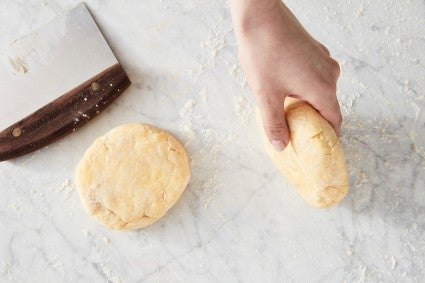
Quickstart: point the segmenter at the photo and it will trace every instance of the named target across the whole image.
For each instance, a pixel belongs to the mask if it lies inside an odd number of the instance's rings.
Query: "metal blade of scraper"
[[[5,55],[0,49],[0,161],[17,157],[41,148],[58,139],[74,131],[92,119],[104,109],[130,85],[128,77],[110,49],[85,5],[81,3],[71,10],[57,18],[48,24],[11,44]]]

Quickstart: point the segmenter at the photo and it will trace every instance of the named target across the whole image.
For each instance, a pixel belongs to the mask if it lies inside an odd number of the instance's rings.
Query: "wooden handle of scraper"
[[[118,63],[111,67],[100,74],[87,81],[51,102],[20,121],[0,132],[0,161],[11,159],[21,156],[41,148],[73,132],[97,116],[100,112],[106,108],[131,84],[124,70]]]

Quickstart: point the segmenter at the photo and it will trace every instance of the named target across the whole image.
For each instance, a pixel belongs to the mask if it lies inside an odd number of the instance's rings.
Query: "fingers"
[[[257,100],[262,118],[264,130],[269,141],[276,151],[282,151],[287,145],[289,141],[289,132],[287,123],[285,117],[284,108],[284,104],[285,96],[281,95],[264,95],[259,97],[257,95]]]
[[[328,48],[318,41],[316,39],[316,41],[319,45],[322,50],[329,55],[330,55],[330,52]]]
[[[337,100],[332,104],[328,104],[328,107],[322,108],[324,109],[319,110],[319,113],[327,120],[328,120],[334,129],[337,135],[338,136],[339,136],[343,118],[341,112],[339,104]]]
[[[301,99],[305,100],[311,104],[331,125],[334,129],[338,136],[341,128],[342,121],[342,117],[339,103],[336,94],[336,82],[340,74],[340,68],[338,63],[334,59],[330,58],[328,70],[328,78],[332,78],[329,80],[322,80],[310,85],[310,88],[304,92],[310,94],[307,96],[302,96]]]
[[[338,136],[340,132],[342,121],[342,117],[341,113],[340,106],[336,97],[336,95],[334,99],[326,99],[314,101],[309,101],[309,102],[331,125],[334,129],[337,135]]]

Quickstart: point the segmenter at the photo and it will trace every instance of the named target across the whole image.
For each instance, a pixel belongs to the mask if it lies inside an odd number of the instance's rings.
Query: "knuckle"
[[[267,134],[273,134],[282,133],[286,131],[286,127],[285,123],[264,123],[264,127]]]
[[[267,108],[277,106],[277,104],[281,103],[283,108],[283,103],[286,96],[287,96],[286,91],[282,90],[275,86],[263,86],[259,85],[256,87],[252,88],[252,90],[256,99],[257,103],[262,106]]]
[[[323,44],[322,43],[318,41],[320,47],[329,55],[330,53],[329,49]]]
[[[331,58],[331,63],[330,61],[331,66],[331,70],[334,75],[335,73],[335,77],[339,77],[341,70],[339,63],[335,60]]]

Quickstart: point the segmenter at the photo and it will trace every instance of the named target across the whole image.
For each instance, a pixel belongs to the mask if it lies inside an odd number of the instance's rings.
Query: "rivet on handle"
[[[99,83],[96,82],[92,82],[90,86],[93,91],[97,91],[100,87]]]
[[[22,130],[18,127],[16,128],[14,128],[12,132],[12,136],[17,137],[18,137],[22,134]]]

